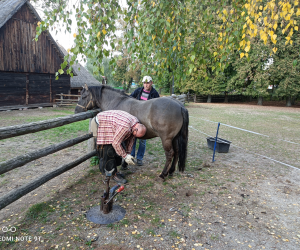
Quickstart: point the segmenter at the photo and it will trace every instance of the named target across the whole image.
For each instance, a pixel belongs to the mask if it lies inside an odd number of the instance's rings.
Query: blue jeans
[[[143,160],[144,155],[146,150],[146,140],[139,139],[139,146],[137,154],[137,159],[139,160]],[[131,153],[132,156],[135,157],[135,151],[137,138],[135,138],[135,139]]]

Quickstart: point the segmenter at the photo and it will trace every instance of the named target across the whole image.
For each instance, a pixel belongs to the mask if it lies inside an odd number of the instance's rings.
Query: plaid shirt
[[[122,157],[125,158],[127,154],[130,154],[134,143],[135,138],[132,133],[132,127],[140,121],[137,118],[128,113],[124,111],[116,110],[111,110],[109,111],[100,112],[97,117],[99,124],[97,136],[97,144],[99,145],[108,144],[112,144],[117,154]],[[121,144],[125,140],[126,148],[126,153]]]

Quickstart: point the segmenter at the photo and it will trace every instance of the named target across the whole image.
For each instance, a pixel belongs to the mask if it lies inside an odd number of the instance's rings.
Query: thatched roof
[[[42,21],[42,20],[33,6],[32,6],[28,0],[0,0],[0,28],[26,3],[30,10],[37,20],[38,21]],[[49,32],[50,31],[46,31],[48,36],[54,45],[58,52],[58,54],[60,58],[64,59],[64,55]]]
[[[80,88],[85,84],[87,84],[89,86],[93,86],[102,84],[98,81],[98,80],[94,78],[90,72],[83,66],[79,63],[78,64],[74,63],[72,66],[73,70],[73,73],[77,74],[71,78],[71,88]],[[64,55],[68,55],[68,52],[59,44],[58,44],[61,50],[64,54]],[[80,71],[79,69],[80,67]]]

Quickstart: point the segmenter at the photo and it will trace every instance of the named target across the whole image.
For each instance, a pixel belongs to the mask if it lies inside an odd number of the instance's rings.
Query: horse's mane
[[[132,98],[128,95],[122,90],[115,89],[110,86],[106,85],[101,85],[99,86],[89,86],[88,89],[91,93],[94,100],[96,100],[98,107],[98,100],[102,99],[101,98],[102,93],[103,89],[111,90],[112,91],[119,94],[122,100],[126,98]]]

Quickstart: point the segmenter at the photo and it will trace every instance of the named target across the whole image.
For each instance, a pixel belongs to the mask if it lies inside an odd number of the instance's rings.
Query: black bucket
[[[221,138],[217,138],[216,148],[216,152],[221,153],[228,153],[230,145],[231,142],[227,140]],[[213,150],[214,148],[215,141],[215,137],[207,137],[207,144],[209,148]]]

